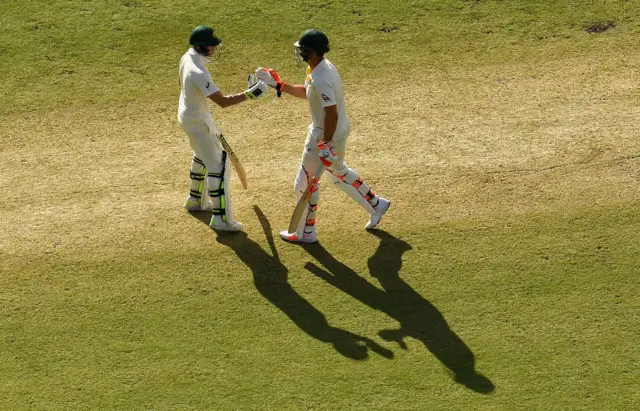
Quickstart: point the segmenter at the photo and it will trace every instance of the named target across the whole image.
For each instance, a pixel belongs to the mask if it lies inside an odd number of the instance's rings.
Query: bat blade
[[[247,185],[247,180],[246,173],[243,166],[239,161],[237,157],[222,134],[219,134],[218,137],[224,149],[228,154],[232,163],[241,183],[242,187],[246,190],[248,186]]]
[[[306,189],[302,196],[296,205],[288,227],[288,232],[292,233],[296,232],[298,225],[306,207],[307,207],[308,201],[312,193],[312,185],[310,180]],[[324,170],[324,166],[321,164],[316,171],[312,179],[312,180],[319,179]]]
[[[231,161],[235,169],[236,173],[238,176],[242,186],[245,191],[247,188],[247,180],[246,173],[242,164],[236,159],[232,155],[231,160]]]

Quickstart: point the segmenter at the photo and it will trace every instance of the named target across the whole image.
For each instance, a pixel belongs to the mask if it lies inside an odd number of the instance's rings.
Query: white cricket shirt
[[[196,52],[192,47],[181,57],[179,73],[180,75],[181,91],[178,112],[178,119],[181,121],[187,118],[198,118],[202,119],[211,118],[211,114],[207,99],[208,96],[220,90],[218,86],[214,83],[209,72],[205,66],[210,60]]]
[[[311,114],[312,120],[309,130],[312,137],[318,141],[319,137],[324,134],[325,107],[336,105],[338,114],[338,121],[336,130],[333,139],[337,141],[346,138],[349,133],[350,127],[350,122],[346,110],[342,81],[335,66],[325,58],[312,70],[308,67],[305,83],[306,94]]]

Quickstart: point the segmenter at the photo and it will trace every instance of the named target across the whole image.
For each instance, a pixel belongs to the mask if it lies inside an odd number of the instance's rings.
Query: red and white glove
[[[311,186],[311,191],[312,193],[318,190],[319,186],[319,177],[313,177],[311,180],[310,184]]]
[[[321,141],[318,145],[319,152],[318,153],[320,160],[326,167],[330,167],[333,162],[337,160],[337,157],[333,149],[328,141]]]
[[[259,67],[256,71],[256,75],[257,79],[263,82],[268,86],[276,89],[278,97],[281,97],[283,87],[285,83],[281,80],[279,75],[274,69],[266,68]]]

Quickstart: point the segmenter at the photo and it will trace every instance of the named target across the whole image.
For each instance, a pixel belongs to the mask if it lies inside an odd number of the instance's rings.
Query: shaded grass
[[[10,234],[0,262],[0,409],[311,409],[315,410],[382,409],[632,409],[638,407],[638,245],[637,167],[631,120],[637,105],[633,86],[638,11],[633,2],[417,1],[285,2],[280,8],[247,2],[192,2],[185,8],[168,1],[6,1],[0,5],[1,114],[11,114],[1,137],[3,213],[24,225],[2,222]],[[322,248],[304,248],[269,242],[262,232],[266,220],[249,221],[247,236],[217,238],[194,218],[178,213],[176,168],[189,156],[172,125],[175,107],[177,62],[192,26],[205,22],[214,25],[225,41],[225,58],[213,65],[214,77],[228,91],[238,91],[257,64],[276,66],[287,79],[300,75],[291,60],[291,42],[310,24],[326,30],[332,40],[331,59],[338,64],[355,101],[353,151],[383,193],[392,193],[394,206],[380,238],[356,231],[343,204],[323,208]],[[254,217],[246,203],[270,204],[268,220],[282,224],[290,206],[281,177],[261,181],[265,171],[278,174],[296,166],[289,148],[289,124],[302,121],[303,105],[282,99],[269,109],[239,109],[220,118],[240,137],[245,124],[283,149],[266,148],[257,140],[238,140],[257,190],[235,197],[245,224]],[[616,27],[591,35],[583,28],[610,20]],[[46,206],[23,207],[35,187]],[[36,114],[57,109],[45,119]],[[388,145],[398,152],[381,154]],[[374,84],[380,93],[367,93]]]
[[[219,247],[184,253],[141,254],[105,263],[65,264],[55,260],[38,263],[31,270],[46,281],[28,281],[22,269],[3,273],[1,388],[4,406],[13,409],[360,409],[423,410],[425,400],[435,409],[464,408],[534,409],[631,408],[637,401],[638,358],[632,344],[638,337],[638,284],[636,248],[639,230],[637,205],[622,205],[577,212],[416,227],[403,235],[378,234],[382,241],[376,253],[350,256],[350,251],[326,242],[323,252],[270,241],[257,234],[218,238]],[[490,397],[480,397],[456,384],[450,371],[461,358],[449,334],[453,333],[477,360],[477,368],[496,388]]]

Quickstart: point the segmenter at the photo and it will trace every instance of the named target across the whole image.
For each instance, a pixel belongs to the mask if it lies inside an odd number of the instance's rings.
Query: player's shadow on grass
[[[269,222],[258,206],[253,206],[266,235],[272,255],[265,251],[260,245],[248,238],[247,233],[220,233],[217,238],[218,242],[231,248],[237,255],[241,261],[251,269],[256,290],[287,316],[303,331],[319,341],[332,344],[336,351],[346,357],[357,360],[367,359],[369,349],[387,358],[393,358],[393,352],[381,346],[370,339],[330,325],[323,314],[298,293],[294,289],[288,282],[288,270],[280,260],[274,242]],[[200,218],[195,212],[193,217]]]
[[[400,323],[399,329],[379,331],[379,336],[385,340],[398,343],[401,348],[406,349],[405,337],[412,337],[423,343],[426,348],[444,365],[454,374],[455,381],[478,393],[491,393],[495,388],[490,380],[475,370],[475,358],[468,346],[451,330],[445,319],[436,307],[418,293],[399,276],[404,252],[413,249],[409,244],[384,231],[376,230],[371,233],[381,240],[376,252],[368,260],[369,273],[378,280],[383,289],[378,288],[332,256],[327,250],[317,243],[303,246],[326,270],[312,263],[307,263],[306,268],[317,276],[376,310],[383,312]]]
[[[213,214],[211,211],[187,211],[191,216],[199,220],[208,226],[210,222],[211,218]]]

